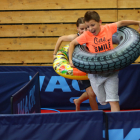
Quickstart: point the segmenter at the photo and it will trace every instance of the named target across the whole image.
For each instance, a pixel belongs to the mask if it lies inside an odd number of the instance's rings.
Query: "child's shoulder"
[[[112,29],[114,31],[117,31],[117,24],[115,23],[112,23],[108,24],[102,25],[101,29],[103,32],[108,31],[106,32],[111,31],[112,33]]]
[[[105,28],[113,28],[111,27],[115,28],[113,27],[117,28],[117,24],[115,23],[108,23],[110,24],[101,25]]]

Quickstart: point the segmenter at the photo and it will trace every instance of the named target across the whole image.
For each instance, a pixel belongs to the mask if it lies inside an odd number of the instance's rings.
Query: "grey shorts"
[[[95,92],[95,93],[97,97],[98,102],[103,105],[105,105],[110,101],[119,101],[118,90],[118,83],[119,81],[118,76],[118,72],[114,72],[116,73],[106,75],[104,74],[105,75],[92,74],[88,74],[88,77],[89,79],[94,92]]]

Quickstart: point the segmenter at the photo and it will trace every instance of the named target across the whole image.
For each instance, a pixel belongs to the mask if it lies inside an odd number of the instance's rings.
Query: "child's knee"
[[[90,87],[86,89],[86,91],[89,97],[90,96],[94,98],[96,98],[96,96],[92,88]]]

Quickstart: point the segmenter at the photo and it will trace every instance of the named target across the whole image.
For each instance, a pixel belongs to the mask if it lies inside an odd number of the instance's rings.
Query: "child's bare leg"
[[[74,103],[76,107],[76,111],[80,111],[80,104],[84,101],[88,99],[88,96],[86,92],[84,92],[78,99],[74,99]]]
[[[96,96],[91,86],[87,88],[86,91],[88,93],[89,101],[90,105],[92,110],[98,110],[98,104],[97,106]]]
[[[111,101],[109,102],[111,107],[111,112],[115,112],[120,111],[120,109],[119,102],[117,101]]]

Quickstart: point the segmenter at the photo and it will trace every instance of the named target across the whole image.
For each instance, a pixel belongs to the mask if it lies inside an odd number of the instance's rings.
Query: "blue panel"
[[[29,81],[29,74],[30,73],[21,71],[19,72],[0,72],[0,114],[11,114],[11,108],[10,101],[10,97],[21,88]]]
[[[138,140],[140,139],[140,111],[134,111],[128,112],[130,111],[126,112],[127,111],[123,112],[116,112],[106,113],[108,118],[108,122],[109,136],[109,140]]]
[[[119,89],[120,103],[121,109],[140,109],[140,65],[132,65],[128,67],[127,67],[121,71],[120,70],[119,77]]]
[[[91,112],[83,112],[63,113],[42,114],[37,114],[33,115],[29,114],[25,115],[0,116],[0,133],[1,139],[6,140],[23,140],[27,139],[34,140],[81,140],[103,140],[103,123],[104,125],[103,116],[103,112],[101,111],[93,111],[95,112],[89,111]]]
[[[74,99],[80,96],[84,91],[80,91],[76,80],[73,80],[67,79],[58,75],[53,69],[53,68],[48,66],[44,67],[38,66],[0,66],[0,71],[24,71],[28,72],[30,76],[34,76],[35,72],[39,72],[40,78],[40,85],[41,103],[41,107],[44,108],[65,109],[75,109],[75,106],[72,99]],[[120,105],[121,109],[139,109],[140,107],[140,101],[139,103],[140,95],[139,81],[140,77],[140,65],[130,65],[119,72],[119,85]],[[81,109],[90,109],[89,102],[85,102],[81,104]],[[98,108],[101,109],[110,109],[110,108],[109,104],[105,105],[105,106],[98,104]]]
[[[23,87],[13,95],[12,95],[11,99],[12,111],[13,114],[19,114],[36,113],[40,113],[40,94],[39,77],[39,73],[37,72],[31,80]]]
[[[41,107],[43,108],[47,107],[45,108],[65,109],[75,109],[75,107],[74,103],[71,103],[71,97],[75,97],[76,98],[80,96],[83,92],[83,91],[81,92],[77,86],[78,85],[76,80],[72,80],[64,78],[60,76],[55,72],[51,66],[42,66],[44,67],[38,66],[0,66],[0,71],[27,71],[32,78],[34,76],[36,72],[39,72],[40,80],[40,89],[41,103]],[[89,103],[85,103],[81,105],[81,109],[90,109]]]

